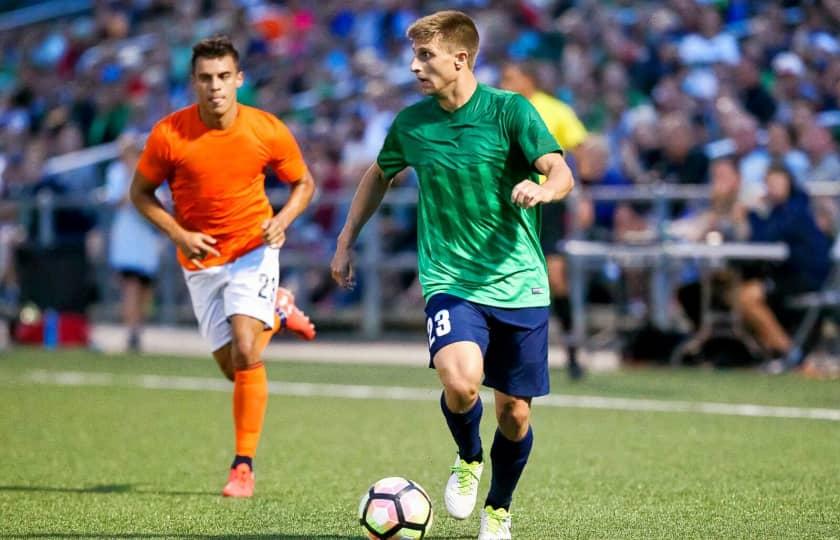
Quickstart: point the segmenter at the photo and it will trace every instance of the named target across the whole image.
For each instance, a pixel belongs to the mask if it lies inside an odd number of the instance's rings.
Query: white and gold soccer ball
[[[375,482],[361,498],[358,515],[365,534],[372,540],[415,540],[425,538],[431,528],[433,520],[433,512],[429,496],[419,484],[401,477],[388,477]]]

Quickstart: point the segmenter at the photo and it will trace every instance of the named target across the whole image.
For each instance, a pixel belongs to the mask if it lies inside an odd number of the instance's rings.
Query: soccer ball
[[[380,480],[373,484],[362,497],[359,506],[359,520],[366,535],[373,540],[412,540],[424,538],[431,528],[433,515],[430,498],[419,484],[400,477],[389,477]]]

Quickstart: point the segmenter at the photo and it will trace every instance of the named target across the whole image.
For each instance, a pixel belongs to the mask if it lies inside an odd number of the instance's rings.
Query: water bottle
[[[58,340],[59,314],[55,309],[49,308],[44,311],[43,318],[44,325],[43,336],[43,344],[45,348],[51,350],[56,348],[58,344]]]

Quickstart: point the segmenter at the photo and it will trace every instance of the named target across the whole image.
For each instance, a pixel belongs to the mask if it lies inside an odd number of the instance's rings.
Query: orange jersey
[[[306,167],[298,145],[288,128],[275,116],[255,108],[238,104],[237,118],[228,129],[210,129],[201,121],[197,104],[172,113],[157,123],[151,131],[137,166],[138,171],[149,180],[158,184],[168,179],[174,202],[175,218],[185,230],[205,233],[215,238],[220,257],[210,255],[201,262],[207,267],[220,265],[235,259],[262,244],[262,222],[274,215],[264,188],[264,167],[270,166],[282,181],[295,182],[303,177]],[[198,269],[178,250],[178,257],[182,266],[189,270]]]

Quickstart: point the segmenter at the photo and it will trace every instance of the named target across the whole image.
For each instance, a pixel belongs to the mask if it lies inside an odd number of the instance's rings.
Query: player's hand
[[[549,190],[538,184],[530,180],[524,180],[515,185],[512,191],[511,200],[516,206],[523,208],[530,208],[542,203],[551,202],[553,199],[553,193]]]
[[[201,261],[208,255],[220,256],[220,252],[213,246],[218,242],[215,238],[206,234],[198,232],[186,232],[176,239],[176,244],[183,254],[194,264],[198,267],[204,269],[205,267]]]
[[[278,215],[266,220],[262,223],[263,235],[263,239],[266,245],[273,248],[281,248],[285,242],[285,230],[288,225]]]
[[[337,248],[331,263],[331,275],[338,285],[346,289],[353,289],[356,283],[349,250],[344,248]]]

